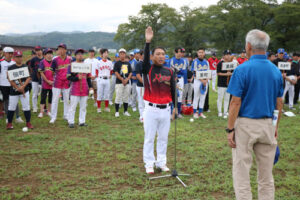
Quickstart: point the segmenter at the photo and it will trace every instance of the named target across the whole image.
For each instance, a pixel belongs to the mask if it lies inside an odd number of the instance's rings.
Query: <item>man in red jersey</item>
[[[216,87],[215,89],[216,82],[217,72],[216,74],[217,65],[219,62],[218,57],[217,59],[216,54],[214,51],[212,54],[212,58],[211,56],[208,60],[211,72],[212,72],[212,88],[215,93],[216,91]]]

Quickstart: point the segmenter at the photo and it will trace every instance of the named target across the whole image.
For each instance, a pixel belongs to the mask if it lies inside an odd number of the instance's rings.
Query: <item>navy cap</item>
[[[85,53],[85,50],[81,48],[77,49],[76,49],[74,54],[77,55],[75,54],[81,53],[83,53],[81,54]]]
[[[89,49],[88,53],[89,52],[95,52],[95,50],[93,49]]]
[[[228,49],[224,51],[223,54],[224,55],[229,55],[227,54],[231,55],[232,54],[230,50]]]
[[[282,48],[279,48],[277,52],[277,53],[281,54],[279,53],[284,53],[286,51]]]
[[[58,46],[58,48],[61,47],[67,49],[67,48],[66,44],[62,43],[61,42]]]
[[[46,55],[48,53],[49,53],[53,54],[53,50],[49,48],[46,48],[43,53]]]
[[[216,52],[212,52],[212,56],[216,56]]]

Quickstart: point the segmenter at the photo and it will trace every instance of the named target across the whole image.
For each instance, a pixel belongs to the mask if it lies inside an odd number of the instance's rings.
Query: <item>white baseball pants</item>
[[[97,85],[97,100],[100,101],[109,100],[110,90],[110,79],[108,79],[98,78]]]
[[[211,70],[212,76],[212,89],[215,90],[216,88],[216,82],[217,74],[216,70]]]
[[[28,90],[23,96],[23,94],[21,95],[9,95],[9,101],[8,110],[11,111],[15,111],[17,107],[19,100],[21,101],[22,106],[22,110],[25,111],[30,111],[30,95]],[[24,96],[25,94],[25,98]]]
[[[222,113],[222,109],[223,99],[224,97],[224,113],[225,115],[228,111],[229,103],[230,99],[230,95],[231,94],[227,93],[227,88],[225,87],[218,87],[218,98],[217,103],[218,113]]]
[[[130,102],[129,103],[133,109],[134,108],[136,107],[137,97],[137,83],[132,83],[131,88]]]
[[[110,88],[109,101],[112,101],[113,100],[114,90],[115,92],[116,79],[116,75],[112,75],[111,78]]]
[[[183,98],[184,84],[184,78],[182,77],[180,78],[179,78],[177,83],[177,87],[179,87],[178,92],[178,102],[181,103]]]
[[[64,102],[64,119],[68,119],[69,113],[68,115],[69,109],[69,105],[70,107],[69,101],[70,89],[61,89],[53,87],[52,90],[53,96],[52,100],[51,113],[51,120],[56,120],[57,116],[57,110],[58,108],[59,96],[62,91]]]
[[[143,97],[144,95],[144,87],[139,87],[137,86],[136,88],[138,100],[138,110],[139,108],[140,119],[144,118],[143,117],[143,116],[145,105]]]
[[[39,83],[37,82],[32,82],[32,106],[34,110],[35,110],[39,109],[37,107],[38,98],[39,90]]]
[[[207,82],[206,86],[206,90],[204,94],[201,94],[200,89],[200,88],[202,84],[203,83],[199,80],[195,79],[194,82],[194,96],[193,105],[193,109],[197,109],[199,105],[200,110],[201,109],[203,109],[204,105],[207,92],[209,84],[209,82]]]
[[[79,111],[79,124],[81,124],[85,123],[86,119],[86,112],[87,102],[88,96],[75,96],[71,95],[70,100],[70,106],[68,122],[70,124],[74,124],[75,120],[75,115],[78,102],[80,106]]]
[[[148,102],[145,101],[144,120],[144,128],[145,134],[144,138],[143,157],[144,162],[146,167],[153,167],[155,163],[156,167],[162,167],[166,165],[167,159],[166,152],[167,154],[168,135],[170,127],[170,108],[169,106],[165,109],[156,108],[148,105]],[[155,159],[154,152],[154,143],[156,134],[157,132],[157,146],[156,144],[157,159]]]
[[[285,83],[285,87],[283,97],[283,101],[284,101],[286,93],[288,92],[289,98],[289,108],[292,108],[293,107],[294,95],[295,95],[294,88],[296,87],[289,82],[287,80]]]

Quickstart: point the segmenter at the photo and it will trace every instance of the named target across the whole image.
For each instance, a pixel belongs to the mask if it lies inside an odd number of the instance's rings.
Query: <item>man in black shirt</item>
[[[9,96],[9,102],[7,118],[8,118],[7,129],[13,129],[12,122],[14,113],[17,107],[19,100],[21,101],[22,106],[26,120],[26,126],[31,129],[33,129],[33,127],[30,122],[31,114],[30,110],[29,93],[29,89],[28,85],[31,79],[30,77],[22,77],[24,78],[13,80],[9,80],[10,82],[11,86]],[[14,59],[16,63],[17,64],[14,64],[8,68],[8,73],[12,70],[23,68],[29,72],[28,66],[22,64],[22,52],[20,51],[15,51],[14,54]],[[8,78],[9,79],[9,75]]]
[[[43,54],[42,49],[40,46],[36,46],[35,48],[36,56],[31,59],[30,64],[30,69],[32,81],[32,99],[33,113],[37,113],[37,103],[40,85],[41,83],[40,75],[38,71],[40,62],[43,58]]]
[[[293,56],[293,60],[291,66],[291,70],[287,70],[286,73],[283,74],[283,78],[285,79],[285,87],[283,97],[284,100],[285,98],[285,96],[288,91],[289,96],[288,101],[289,99],[289,109],[295,110],[294,109],[296,108],[293,108],[294,98],[295,91],[294,93],[295,86],[297,82],[297,78],[299,75],[298,63],[298,59],[299,59],[297,54],[294,54]]]
[[[228,116],[228,109],[229,105],[230,95],[231,94],[227,93],[227,89],[229,81],[229,77],[233,74],[231,73],[233,72],[229,71],[222,70],[222,66],[224,62],[230,62],[231,58],[231,51],[229,50],[225,50],[223,54],[224,55],[223,58],[225,60],[220,61],[217,66],[218,84],[218,98],[217,102],[218,112],[218,117],[222,117],[222,111],[223,97],[224,99],[224,118],[226,119]]]
[[[120,60],[115,63],[113,71],[115,72],[116,78],[116,84],[115,88],[116,92],[115,107],[116,110],[115,117],[119,117],[119,104],[123,102],[124,106],[124,115],[126,116],[130,116],[130,115],[127,110],[128,110],[128,102],[130,91],[130,85],[129,81],[131,78],[132,74],[132,70],[131,66],[129,62],[125,61],[126,57],[126,50],[122,48],[119,50],[119,54]]]

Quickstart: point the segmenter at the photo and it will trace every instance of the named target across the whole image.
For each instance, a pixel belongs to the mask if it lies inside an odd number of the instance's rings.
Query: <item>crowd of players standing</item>
[[[145,106],[143,98],[144,93],[142,72],[143,50],[136,49],[128,54],[126,50],[121,48],[113,59],[109,58],[109,49],[99,49],[100,56],[96,58],[96,52],[92,48],[88,52],[88,57],[84,59],[85,50],[77,49],[73,57],[68,53],[66,44],[59,44],[56,50],[56,56],[53,49],[43,49],[39,46],[36,46],[31,59],[24,63],[23,53],[10,47],[0,48],[0,92],[0,118],[6,117],[7,129],[12,129],[12,119],[16,112],[16,123],[24,123],[19,113],[19,100],[21,100],[27,127],[33,128],[30,122],[31,115],[30,102],[30,91],[31,97],[32,112],[41,118],[48,114],[51,124],[55,123],[57,116],[58,101],[64,102],[64,113],[63,118],[68,122],[70,129],[75,127],[75,114],[77,105],[79,104],[79,126],[85,126],[87,99],[92,94],[97,112],[110,112],[109,105],[115,105],[115,118],[120,116],[119,108],[124,107],[124,115],[130,117],[128,107],[132,107],[132,112],[138,111],[140,115],[139,119],[143,124],[143,111]],[[227,118],[230,95],[226,91],[233,71],[226,71],[222,69],[222,62],[233,62],[237,65],[241,64],[248,60],[244,50],[240,55],[234,54],[229,50],[225,50],[221,59],[217,58],[216,53],[212,52],[212,56],[207,59],[204,48],[199,48],[194,56],[181,47],[177,47],[174,51],[174,57],[170,58],[166,54],[164,67],[175,69],[177,78],[177,93],[178,101],[177,106],[178,118],[182,118],[185,113],[182,109],[190,108],[194,118],[206,118],[203,112],[209,112],[209,84],[212,83],[212,92],[218,92],[217,107],[219,117]],[[277,66],[279,62],[291,62],[291,70],[282,71],[285,88],[283,97],[289,105],[289,109],[293,110],[299,99],[300,75],[299,53],[293,53],[291,58],[284,49],[280,48],[276,53],[268,52],[268,59]],[[28,67],[30,77],[14,81],[8,80],[7,71],[15,69],[19,67]],[[87,74],[72,73],[70,67],[72,62],[92,64],[92,72]],[[195,76],[197,71],[211,71],[211,79],[199,79]],[[38,114],[38,100],[40,94],[40,106]],[[173,104],[172,112],[176,111]],[[104,101],[104,110],[101,106]],[[113,103],[114,93],[115,98]]]

